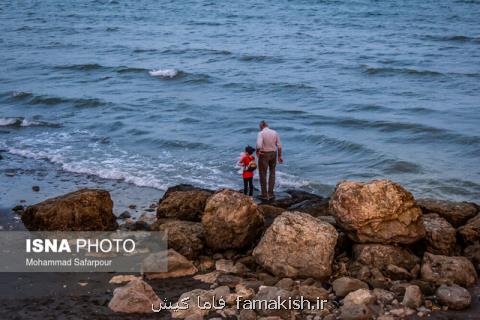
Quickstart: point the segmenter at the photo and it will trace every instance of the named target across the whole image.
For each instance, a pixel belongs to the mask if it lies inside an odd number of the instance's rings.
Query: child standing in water
[[[247,146],[244,153],[242,155],[239,163],[243,168],[242,176],[244,183],[244,194],[246,195],[253,196],[253,181],[254,171],[256,168],[255,156],[254,158],[253,154],[256,150],[250,146]]]

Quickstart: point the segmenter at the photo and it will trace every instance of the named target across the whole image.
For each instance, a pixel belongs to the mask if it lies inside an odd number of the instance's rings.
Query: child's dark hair
[[[246,148],[245,146],[245,152],[250,155],[252,155],[255,151],[255,149],[249,145],[248,144]]]

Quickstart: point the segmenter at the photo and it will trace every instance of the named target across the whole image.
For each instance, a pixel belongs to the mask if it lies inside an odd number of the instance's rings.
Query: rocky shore
[[[206,190],[187,185],[171,187],[157,203],[150,206],[151,213],[132,220],[127,211],[116,217],[112,210],[112,201],[107,191],[95,189],[83,189],[24,208],[16,208],[28,230],[160,230],[168,233],[168,271],[163,273],[128,275],[115,275],[105,286],[116,286],[106,303],[115,317],[152,316],[152,304],[161,307],[166,297],[155,289],[160,282],[189,279],[199,285],[173,297],[179,305],[183,301],[218,303],[221,296],[225,303],[223,308],[202,308],[196,303],[190,304],[188,309],[160,311],[164,317],[192,319],[212,318],[245,319],[375,319],[386,320],[429,317],[450,310],[477,313],[472,309],[478,298],[471,288],[478,285],[478,272],[480,268],[480,209],[477,204],[430,199],[417,199],[400,185],[388,180],[377,180],[366,183],[345,181],[338,184],[331,196],[327,198],[293,189],[269,203],[256,203],[253,199],[233,190]],[[264,304],[251,308],[239,308],[240,302],[274,300],[278,297],[285,301],[303,298],[313,304],[324,301],[321,309],[309,308],[266,308]]]

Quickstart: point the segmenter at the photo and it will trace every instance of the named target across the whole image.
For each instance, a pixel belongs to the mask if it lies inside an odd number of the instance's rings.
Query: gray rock
[[[457,310],[461,310],[465,309],[469,307],[471,303],[471,296],[469,292],[464,288],[460,286],[456,285],[446,286],[448,285],[442,285],[436,290],[436,295],[442,305],[448,306],[450,309]]]

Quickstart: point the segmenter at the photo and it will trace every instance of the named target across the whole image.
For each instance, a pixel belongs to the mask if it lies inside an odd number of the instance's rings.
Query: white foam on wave
[[[41,124],[40,122],[28,120],[23,118],[17,117],[11,117],[9,118],[0,118],[0,126],[20,126],[24,127],[33,126]]]
[[[223,179],[219,176],[223,174],[213,163],[203,163],[188,159],[183,159],[176,156],[174,161],[167,151],[159,150],[158,156],[149,156],[128,152],[114,143],[106,145],[101,143],[101,139],[91,132],[84,130],[76,130],[72,132],[45,132],[38,134],[31,138],[21,137],[15,137],[4,143],[0,142],[8,153],[38,160],[45,160],[60,166],[63,171],[96,176],[104,179],[119,180],[142,187],[150,187],[165,191],[169,186],[180,183],[194,183],[204,187],[213,186]]]
[[[173,78],[179,74],[179,71],[176,69],[156,69],[149,71],[149,73],[151,76],[158,77],[169,78]]]
[[[306,180],[301,179],[297,176],[280,171],[277,168],[276,174],[276,178],[277,184],[279,187],[288,189],[288,188],[292,189],[296,189],[308,187],[310,184],[310,182]]]
[[[146,174],[143,171],[140,175],[129,172],[123,171],[112,164],[110,168],[106,167],[102,167],[93,161],[89,160],[74,162],[67,161],[62,155],[49,153],[41,151],[35,151],[12,148],[6,148],[9,153],[32,159],[41,160],[46,160],[50,162],[61,166],[62,170],[68,172],[91,175],[105,179],[116,180],[121,180],[135,185],[141,187],[148,187],[162,190],[166,190],[168,186],[152,174]],[[102,162],[103,163],[114,162],[110,159]]]
[[[13,124],[17,123],[18,119],[16,118],[0,118],[0,126],[6,126],[15,125]]]

